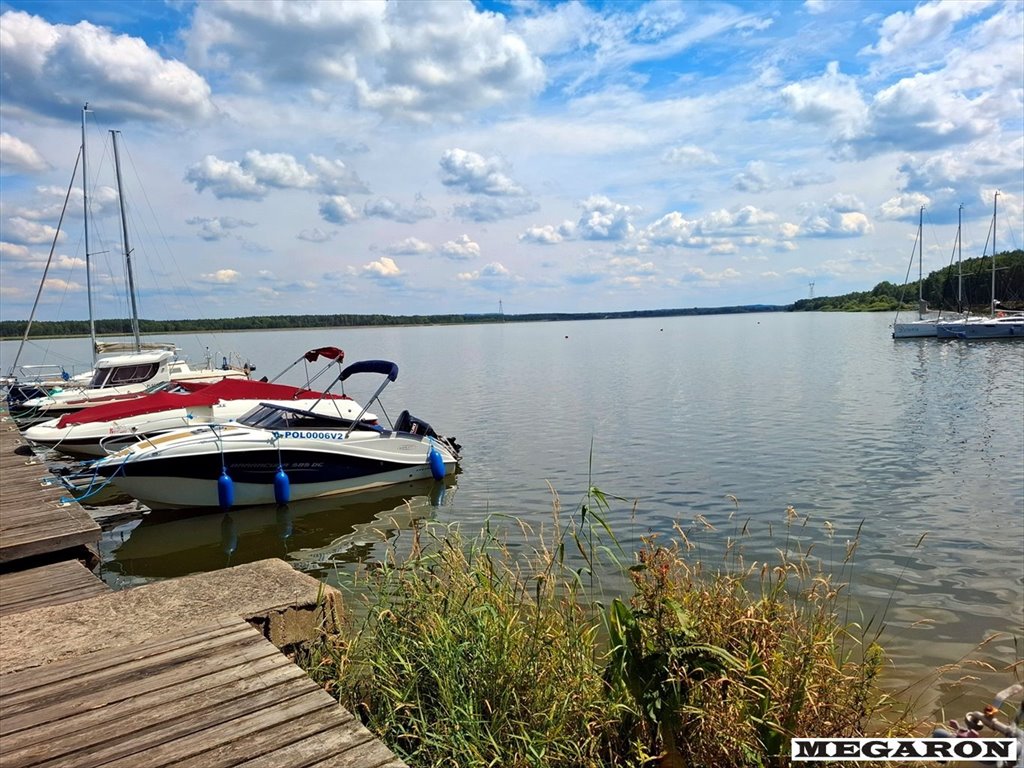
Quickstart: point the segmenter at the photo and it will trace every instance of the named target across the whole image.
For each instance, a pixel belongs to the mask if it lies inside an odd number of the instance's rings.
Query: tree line
[[[884,280],[869,291],[799,300],[789,305],[749,305],[709,308],[687,308],[607,312],[504,314],[499,313],[418,315],[345,314],[274,315],[172,320],[139,320],[140,332],[147,334],[182,334],[202,332],[371,326],[393,326],[612,319],[789,311],[888,311],[917,308],[918,281],[901,286]],[[995,295],[1006,309],[1024,309],[1024,249],[998,255]],[[991,258],[979,257],[961,262],[963,306],[977,312],[988,312],[991,298]],[[958,265],[951,266],[931,272],[922,282],[922,291],[926,302],[934,309],[958,309]],[[68,337],[89,335],[88,320],[34,321],[32,328],[32,337]],[[130,333],[128,321],[124,318],[95,320],[97,335],[123,335]],[[25,334],[26,320],[2,320],[0,324],[0,338],[20,338]]]
[[[139,327],[142,334],[194,333],[199,332],[370,326],[392,326],[554,321],[742,313],[786,310],[784,306],[754,305],[747,306],[626,311],[618,312],[504,314],[495,313],[479,314],[402,315],[360,314],[278,315],[176,320],[139,320]],[[89,335],[88,320],[67,320],[63,321],[35,321],[32,326],[32,337],[64,337]],[[123,335],[130,332],[126,319],[103,319],[94,321],[97,335]],[[7,338],[23,336],[28,321],[0,321],[0,336]]]
[[[977,257],[933,271],[921,281],[921,294],[930,308],[955,311],[964,310],[985,314],[989,312],[992,296],[992,257]],[[793,311],[892,311],[917,308],[918,280],[903,285],[899,285],[886,281],[879,283],[871,291],[855,292],[839,296],[828,296],[799,300],[789,308]],[[1018,250],[997,255],[995,295],[1001,306],[1008,309],[1024,309],[1024,250]]]

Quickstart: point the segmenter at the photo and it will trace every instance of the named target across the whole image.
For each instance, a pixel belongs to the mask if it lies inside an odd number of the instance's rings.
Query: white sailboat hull
[[[893,324],[893,339],[937,337],[937,320],[921,320],[911,322]]]

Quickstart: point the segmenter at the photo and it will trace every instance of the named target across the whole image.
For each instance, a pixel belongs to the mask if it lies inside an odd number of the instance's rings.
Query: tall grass
[[[401,556],[393,546],[384,561],[360,574],[354,593],[362,601],[341,633],[323,636],[303,661],[312,674],[412,766],[772,766],[788,764],[789,739],[794,736],[861,736],[886,704],[876,685],[884,657],[877,643],[865,641],[863,629],[842,619],[843,591],[820,560],[796,543],[797,513],[788,511],[776,563],[744,563],[742,542],[749,535],[746,526],[728,541],[723,558],[710,564],[695,556],[701,531],[711,529],[703,520],[665,541],[646,539],[628,563],[604,518],[612,499],[593,488],[573,515],[563,522],[556,496],[552,526],[535,531],[509,526],[468,537],[457,527],[432,524],[416,530]],[[599,572],[622,567],[629,594],[606,605],[599,602]],[[856,549],[856,541],[845,546],[845,565]]]

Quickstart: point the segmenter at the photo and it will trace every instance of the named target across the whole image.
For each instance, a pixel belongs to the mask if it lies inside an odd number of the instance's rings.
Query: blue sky
[[[0,2],[0,318],[27,318],[50,250],[81,140],[81,106],[90,103],[86,132],[93,295],[98,318],[124,315],[127,305],[109,130],[120,130],[129,230],[143,318],[223,317],[254,314],[495,312],[598,311],[769,303],[869,289],[882,280],[903,282],[914,245],[919,209],[925,206],[925,271],[949,264],[962,202],[964,256],[986,253],[994,191],[999,190],[998,250],[1024,247],[1024,5],[1020,2],[580,2],[155,2]],[[82,192],[75,182],[37,318],[87,317]]]

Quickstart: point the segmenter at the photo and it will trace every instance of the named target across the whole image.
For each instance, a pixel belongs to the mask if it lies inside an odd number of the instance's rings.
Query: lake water
[[[208,344],[216,359],[230,351],[256,363],[259,375],[275,375],[307,349],[330,344],[344,348],[347,361],[380,357],[398,362],[401,374],[382,399],[392,419],[405,407],[463,445],[462,471],[446,489],[428,483],[370,496],[161,521],[120,505],[105,527],[100,575],[115,588],[276,555],[329,583],[358,561],[380,557],[384,542],[419,517],[458,523],[474,533],[489,519],[501,526],[516,518],[538,528],[551,521],[552,489],[567,515],[577,508],[590,484],[629,501],[612,501],[606,520],[625,546],[652,532],[667,540],[676,525],[693,533],[699,515],[716,529],[697,535],[705,559],[745,522],[747,558],[771,559],[782,540],[787,507],[793,506],[802,521],[795,538],[815,544],[824,564],[841,564],[847,543],[863,525],[850,579],[855,611],[886,620],[882,641],[893,663],[885,678],[894,690],[971,656],[1002,670],[1021,659],[1024,630],[1024,343],[890,339],[888,315],[781,313],[573,322],[258,332],[172,337],[197,362]],[[927,712],[946,704],[954,717],[1012,681],[1012,673],[970,669],[975,681],[954,670],[915,690]],[[87,340],[46,342],[23,353],[23,362],[39,362],[44,354],[80,357]],[[17,343],[2,342],[0,354],[6,372]],[[101,507],[92,511],[101,519],[112,511]]]

